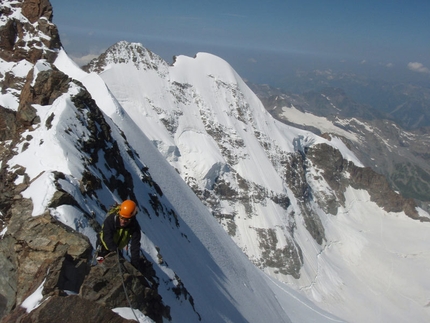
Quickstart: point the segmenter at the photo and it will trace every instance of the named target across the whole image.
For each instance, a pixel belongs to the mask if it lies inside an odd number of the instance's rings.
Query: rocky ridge
[[[100,230],[100,220],[96,218],[94,209],[82,206],[81,200],[91,201],[98,211],[106,212],[109,206],[98,197],[101,189],[115,191],[121,199],[134,198],[135,181],[140,181],[146,188],[148,205],[152,205],[153,210],[144,209],[148,215],[154,213],[175,223],[174,212],[170,207],[163,205],[162,193],[125,139],[112,138],[113,133],[122,134],[109,124],[91,96],[82,85],[56,69],[52,64],[62,46],[57,30],[52,21],[52,8],[49,1],[22,0],[2,3],[0,32],[1,36],[0,60],[10,69],[0,76],[0,84],[3,95],[10,95],[14,100],[10,106],[0,107],[0,150],[1,160],[0,179],[0,229],[1,233],[0,262],[3,272],[0,282],[0,316],[2,322],[33,321],[48,322],[57,321],[82,322],[93,316],[92,322],[129,322],[109,310],[115,307],[126,307],[130,305],[122,286],[124,282],[128,286],[132,305],[158,323],[170,318],[169,307],[164,304],[157,290],[160,279],[150,263],[144,276],[126,262],[121,263],[123,276],[119,274],[118,260],[106,261],[103,266],[93,266],[92,260],[93,246],[88,237],[80,232],[80,224],[67,226],[60,222],[55,210],[64,207],[81,212],[85,226],[91,227],[96,232]],[[43,147],[44,141],[36,142],[37,131],[59,132],[76,144],[75,148],[83,157],[83,170],[79,177],[59,171],[39,174],[33,178],[26,168],[18,164],[10,167],[13,158],[35,146]],[[45,176],[51,177],[56,188],[48,204],[49,210],[35,216],[33,203],[21,194],[32,184]],[[56,109],[43,121],[37,108],[51,106],[60,96],[69,95],[74,109],[75,118],[62,129],[57,122],[63,112]],[[20,304],[39,287],[43,286],[42,296],[46,301],[37,310],[27,313]],[[134,159],[141,171],[139,178],[133,178],[127,170],[125,156]],[[187,294],[185,287],[171,287],[178,299]],[[85,133],[81,134],[81,125],[86,127]],[[122,174],[122,179],[117,178],[112,174]],[[17,73],[17,69],[23,69],[23,73]],[[76,186],[70,191],[70,184]]]

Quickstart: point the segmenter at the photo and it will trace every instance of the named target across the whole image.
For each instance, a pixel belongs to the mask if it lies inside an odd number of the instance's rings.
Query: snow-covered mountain
[[[330,322],[336,319],[318,308],[300,294],[265,275],[253,265],[218,224],[207,209],[160,154],[110,92],[99,76],[85,73],[70,60],[58,41],[52,42],[58,35],[52,21],[52,8],[48,2],[18,1],[2,1],[1,34],[11,36],[1,38],[1,119],[1,181],[0,186],[1,223],[0,264],[2,271],[0,282],[0,314],[3,322],[29,321],[106,322],[126,322],[109,309],[131,319],[137,318],[142,322],[303,322]],[[151,262],[144,278],[125,263],[126,275],[119,275],[116,266],[90,266],[96,235],[109,207],[125,198],[133,198],[139,205],[138,221],[143,229],[142,251]],[[132,136],[126,135],[120,128],[131,130]],[[117,112],[114,119],[107,117],[112,111]],[[138,310],[125,310],[130,305]],[[106,114],[97,104],[103,104]]]
[[[420,241],[425,244],[428,225],[410,218],[428,221],[428,214],[390,189],[383,177],[364,167],[343,142],[341,135],[324,138],[277,122],[266,112],[261,103],[229,65],[221,59],[206,53],[199,53],[194,58],[178,56],[171,67],[141,45],[119,42],[85,68],[89,71],[97,71],[120,104],[211,211],[237,244],[257,266],[272,276],[299,290],[322,307],[350,321],[363,322],[379,316],[396,322],[411,316],[410,309],[403,311],[404,296],[393,299],[386,294],[387,289],[417,301],[420,305],[412,311],[418,317],[427,315],[428,297],[425,284],[421,284],[418,277],[429,268],[429,257]],[[422,286],[421,291],[411,292],[396,283],[405,280],[404,270],[417,272],[409,276],[411,286]],[[420,266],[410,266],[410,255],[418,255]],[[381,309],[387,296],[391,305]],[[406,242],[413,235],[414,243]],[[349,139],[346,130],[344,136]]]
[[[71,61],[62,47],[52,21],[52,9],[48,1],[37,3],[25,1],[2,1],[1,35],[12,35],[1,39],[1,87],[0,104],[1,176],[0,199],[2,221],[0,263],[7,273],[0,281],[2,315],[8,323],[19,317],[43,316],[61,301],[62,307],[77,311],[77,296],[63,296],[62,291],[74,292],[96,309],[100,304],[118,311],[128,303],[89,300],[90,281],[98,267],[90,267],[89,260],[97,231],[110,205],[128,197],[137,200],[141,211],[138,216],[143,232],[143,252],[152,263],[151,288],[162,298],[152,297],[158,312],[142,304],[141,320],[184,322],[379,322],[429,321],[430,313],[429,285],[425,275],[430,267],[428,214],[389,188],[384,178],[363,165],[346,146],[340,136],[320,136],[275,121],[236,72],[223,59],[201,52],[194,58],[179,56],[171,66],[139,44],[123,42],[114,45],[83,71]]]

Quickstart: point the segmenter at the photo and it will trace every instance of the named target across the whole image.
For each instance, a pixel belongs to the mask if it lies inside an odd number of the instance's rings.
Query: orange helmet
[[[131,218],[136,215],[137,211],[136,203],[131,200],[124,200],[120,206],[119,215],[125,218]]]

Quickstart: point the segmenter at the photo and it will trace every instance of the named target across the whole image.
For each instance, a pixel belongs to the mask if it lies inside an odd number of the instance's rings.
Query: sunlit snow
[[[178,214],[179,230],[168,221],[139,214],[138,218],[143,231],[142,246],[163,282],[160,291],[176,322],[200,322],[199,314],[204,322],[363,322],[424,322],[430,320],[430,283],[426,274],[430,272],[430,224],[413,220],[400,213],[386,213],[370,200],[367,192],[349,188],[346,193],[346,203],[335,216],[318,211],[328,238],[320,245],[313,239],[303,223],[299,222],[293,236],[303,250],[304,260],[300,278],[286,277],[269,269],[264,272],[253,265],[179,176],[174,166],[183,174],[205,179],[205,185],[209,185],[225,167],[225,161],[216,144],[207,134],[203,122],[204,118],[218,125],[234,139],[243,140],[243,144],[232,148],[238,159],[235,169],[240,175],[275,192],[286,192],[291,198],[291,209],[298,210],[297,203],[256,139],[255,130],[268,137],[274,148],[288,152],[301,151],[314,144],[325,143],[339,149],[345,159],[352,161],[358,166],[363,165],[336,136],[330,141],[310,133],[281,124],[273,119],[235,71],[223,60],[211,54],[200,53],[194,58],[178,56],[173,66],[164,66],[158,71],[151,69],[138,70],[130,64],[123,66],[112,64],[100,75],[86,73],[70,60],[64,51],[60,51],[55,67],[84,84],[112,124],[117,124],[163,191],[163,203],[170,203]],[[17,145],[16,156],[9,161],[8,167],[23,165],[32,182],[22,195],[34,202],[33,216],[37,216],[45,211],[54,191],[53,171],[65,173],[65,179],[60,182],[62,189],[78,199],[79,205],[87,211],[93,211],[99,223],[104,217],[104,213],[93,200],[79,200],[78,183],[82,174],[82,153],[75,147],[76,140],[87,137],[87,128],[76,121],[76,111],[70,98],[79,90],[76,84],[49,106],[35,106],[42,123],[22,135],[28,140]],[[258,216],[250,220],[244,209],[238,210],[238,244],[246,247],[252,256],[257,257],[259,253],[256,237],[248,228],[253,226],[283,230],[288,220],[278,204],[269,203],[257,207]],[[94,246],[95,233],[78,209],[71,206],[63,206],[50,210],[54,218],[89,237]],[[187,303],[179,301],[170,290],[177,283],[176,274],[194,298],[195,310]],[[182,116],[173,135],[162,125],[167,113]],[[22,305],[29,311],[39,305],[43,283]],[[115,312],[132,320],[137,315],[140,322],[152,322],[140,312],[118,307]],[[176,97],[170,94],[178,85],[194,87],[189,97]],[[1,94],[0,104],[13,110],[17,109],[16,101],[7,94]],[[24,74],[28,66],[13,66],[0,62],[0,69]],[[104,201],[112,201],[118,198],[103,190],[98,197]],[[112,135],[124,151],[124,143],[118,131],[113,128]],[[127,170],[138,177],[134,161],[126,160]],[[42,61],[36,64],[35,74],[50,67]],[[168,265],[157,263],[158,249]],[[135,189],[143,195],[145,186],[140,182]],[[322,194],[332,194],[327,187],[319,186]],[[293,238],[286,234],[284,241],[279,241],[279,247],[286,245],[286,239]],[[334,133],[339,136],[348,135],[338,129]],[[238,109],[233,110],[228,107],[238,102]],[[223,207],[228,211],[232,206],[224,202]],[[50,128],[46,121],[54,114]],[[194,104],[182,104],[180,100],[188,100]],[[429,217],[425,211],[419,210],[421,216]],[[334,129],[328,123],[327,130]]]
[[[44,287],[45,279],[40,286],[29,296],[22,302],[21,306],[26,309],[28,313],[30,312],[39,306],[43,298],[42,292]]]
[[[342,129],[336,126],[330,121],[324,117],[320,117],[313,115],[310,113],[302,112],[297,109],[293,106],[289,107],[283,107],[283,112],[282,116],[292,123],[315,127],[323,132],[333,133],[344,137],[353,141],[357,141],[356,135]]]
[[[222,168],[223,158],[219,153],[214,142],[206,136],[200,117],[201,113],[245,141],[245,150],[236,149],[235,153],[242,157],[236,167],[239,174],[276,192],[285,189],[272,165],[260,151],[261,147],[250,134],[250,124],[268,134],[279,147],[287,151],[303,150],[307,146],[323,142],[336,147],[345,158],[362,167],[360,162],[337,136],[328,141],[311,133],[280,124],[268,115],[261,103],[226,62],[210,54],[200,53],[194,58],[178,56],[174,65],[163,71],[163,78],[153,70],[138,70],[131,64],[111,64],[101,75],[116,99],[109,104],[112,95],[104,87],[95,88],[93,84],[100,83],[95,75],[84,76],[80,79],[86,87],[94,89],[91,93],[100,106],[125,132],[129,141],[150,168],[151,173],[201,242],[215,253],[214,258],[231,274],[225,255],[221,255],[203,227],[201,214],[206,213],[199,205],[198,220],[191,215],[189,202],[184,204],[181,186],[174,176],[167,176],[152,148],[156,147],[173,166],[181,170],[182,174],[203,178],[209,183]],[[324,309],[351,322],[377,322],[381,321],[402,322],[408,317],[412,317],[418,322],[430,317],[428,286],[424,273],[430,270],[430,253],[414,242],[414,238],[421,237],[423,245],[430,243],[430,238],[420,233],[428,231],[430,225],[412,220],[404,215],[384,212],[362,192],[348,189],[346,206],[336,216],[320,213],[328,240],[321,246],[316,243],[303,225],[297,226],[294,237],[301,247],[305,258],[300,279],[282,276],[267,268],[266,273],[285,281],[286,285],[269,277],[265,278],[280,304],[293,322],[340,322],[301,297],[305,295]],[[256,212],[267,216],[254,217],[251,223],[244,210],[237,210],[237,243],[245,248],[249,254],[257,256],[259,251],[256,238],[248,228],[252,226],[270,228],[282,228],[287,220],[278,206],[270,203]],[[225,108],[234,99],[215,85],[219,83],[232,89],[239,89],[244,94],[242,103],[252,109],[253,115],[239,117],[249,119],[250,123],[237,122],[232,116],[235,112]],[[174,82],[191,85],[200,105],[190,104],[179,110],[180,104],[167,94]],[[173,138],[160,121],[166,114],[155,112],[160,110],[181,113],[183,117]],[[79,74],[64,67],[68,59],[64,52],[57,60],[56,65],[71,76]],[[330,123],[326,123],[327,131],[355,139]],[[144,144],[134,135],[140,131],[150,139]],[[234,297],[240,305],[245,294],[233,292]],[[332,194],[327,187],[320,187],[321,194]],[[202,217],[212,225],[217,226],[211,219]],[[292,207],[297,209],[296,201],[292,198]],[[412,258],[414,266],[407,271]],[[234,283],[229,279],[225,279],[226,284]],[[280,248],[286,241],[279,241]],[[227,211],[231,205],[224,204]],[[383,233],[392,234],[384,238]]]

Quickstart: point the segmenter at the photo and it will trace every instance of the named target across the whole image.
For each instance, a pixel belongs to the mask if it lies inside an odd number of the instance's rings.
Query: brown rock
[[[346,186],[350,185],[356,189],[362,189],[368,191],[372,201],[388,212],[400,212],[404,211],[409,217],[426,221],[426,219],[419,218],[414,200],[405,198],[393,190],[389,184],[385,176],[377,173],[369,167],[359,167],[343,158],[339,151],[326,144],[320,144],[309,149],[307,156],[319,169],[323,170],[323,177],[335,193],[336,201],[331,201],[330,205],[331,213],[336,214],[338,205],[343,204],[345,200],[344,193]],[[349,178],[345,178],[345,172],[349,173]]]
[[[96,303],[95,302],[86,300],[78,296],[69,296],[63,297],[57,296],[53,296],[43,302],[39,307],[28,313],[22,308],[17,308],[13,313],[2,319],[1,323],[14,323],[18,322],[27,323],[50,323],[54,322],[59,323],[81,323],[85,322],[98,323],[120,323],[135,322],[135,320],[128,320],[123,318],[111,310]]]
[[[11,15],[15,9],[3,8],[2,17],[6,17],[6,23],[0,27],[0,57],[8,61],[19,61],[25,59],[32,63],[42,58],[47,59],[48,62],[53,62],[57,55],[57,50],[61,48],[61,43],[57,28],[52,22],[53,12],[49,0],[23,0],[14,2],[14,8],[21,8],[22,13],[28,20],[28,22],[18,20]],[[34,35],[33,39],[28,40],[24,40],[24,35],[29,36]],[[43,33],[47,37],[40,37],[38,33]],[[37,24],[33,23],[40,22]]]
[[[93,267],[83,282],[79,295],[85,299],[96,302],[109,308],[122,307],[131,307],[136,308],[156,322],[163,322],[163,316],[170,319],[170,313],[169,308],[164,305],[155,285],[149,286],[146,278],[129,263],[122,258],[119,260],[117,254],[112,254],[105,258],[103,263]]]
[[[22,13],[32,24],[38,20],[42,17],[48,18],[50,21],[52,18],[52,7],[49,1],[50,0],[24,0],[22,4]]]
[[[16,269],[3,273],[5,280],[0,288],[1,291],[8,284],[16,286],[14,300],[10,299],[8,304],[19,304],[41,284],[46,277],[48,285],[53,287],[46,289],[45,293],[50,293],[56,288],[73,290],[77,292],[89,268],[88,260],[91,256],[91,247],[88,238],[56,221],[47,213],[36,217],[31,216],[32,204],[30,200],[22,199],[12,206],[8,229],[3,240],[8,242],[7,248],[0,248],[0,258],[11,259],[4,264]],[[68,270],[71,266],[76,267],[72,275]],[[12,259],[9,250],[15,250]]]

